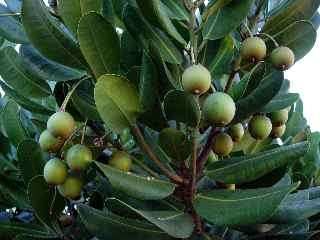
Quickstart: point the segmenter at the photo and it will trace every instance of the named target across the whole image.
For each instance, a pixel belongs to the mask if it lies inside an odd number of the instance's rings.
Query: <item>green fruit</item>
[[[130,156],[130,155],[123,151],[116,151],[118,152],[114,153],[109,162],[109,165],[119,170],[127,172],[130,171],[132,164],[132,160]]]
[[[211,83],[211,75],[209,71],[203,66],[200,64],[196,65],[194,65],[190,67],[185,70],[182,76],[182,85],[184,90],[191,93],[195,94],[200,95],[206,92],[210,89]]]
[[[68,174],[68,170],[66,164],[61,160],[57,158],[53,158],[47,162],[44,168],[44,177],[47,183],[51,185],[59,185],[64,183],[66,179]]]
[[[219,160],[217,155],[212,151],[210,151],[207,161],[209,165],[210,164],[213,163]]]
[[[58,186],[58,190],[63,197],[70,199],[77,199],[80,197],[83,185],[83,184],[82,180],[77,177],[73,176],[70,176],[66,178],[65,182],[61,185]]]
[[[277,126],[281,126],[285,124],[288,120],[288,109],[282,109],[282,110],[275,112],[273,112],[269,114],[268,115],[271,120],[272,124],[277,127]]]
[[[65,112],[57,112],[50,117],[47,123],[47,128],[51,133],[52,135],[66,139],[71,135],[75,128],[75,122],[73,118],[69,113]]]
[[[274,67],[281,70],[286,70],[288,69],[294,64],[295,60],[295,55],[291,49],[290,48],[281,46],[273,50],[271,54],[271,60]]]
[[[212,125],[223,126],[224,126],[230,123],[233,119],[235,115],[236,107],[234,102],[232,98],[227,94],[220,92],[215,92],[207,97],[204,103],[203,108],[203,115],[206,122]]]
[[[286,128],[286,125],[284,125],[277,127],[273,127],[271,134],[271,137],[274,138],[281,138],[285,132]]]
[[[242,124],[243,123],[237,123],[239,124],[232,125],[228,130],[228,134],[230,135],[234,142],[237,142],[241,140],[244,135],[244,128]]]
[[[250,37],[246,39],[243,42],[240,50],[241,56],[243,59],[251,61],[259,61],[263,60],[266,56],[267,52],[267,48],[265,43],[261,38],[257,37]]]
[[[212,147],[213,152],[219,156],[226,156],[230,154],[234,146],[232,138],[227,134],[225,133],[220,133],[215,136],[214,137]]]
[[[256,115],[250,120],[249,125],[249,131],[252,137],[259,140],[266,139],[270,134],[272,129],[272,125],[271,120],[267,117],[263,115]]]
[[[71,169],[74,171],[82,171],[87,169],[90,164],[93,160],[93,158],[91,150],[87,147],[83,145],[79,144],[72,146],[67,152],[66,156],[66,160],[69,167]]]
[[[46,130],[42,132],[39,139],[39,144],[42,150],[47,152],[54,153],[58,152],[63,143],[64,142],[60,139],[55,137],[47,130]]]

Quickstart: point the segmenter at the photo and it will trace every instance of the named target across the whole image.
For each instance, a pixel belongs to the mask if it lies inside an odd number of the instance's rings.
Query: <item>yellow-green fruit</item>
[[[190,92],[194,94],[200,95],[208,91],[211,85],[211,75],[209,71],[203,66],[200,64],[196,65],[191,66],[185,70],[182,76],[182,85],[184,90],[188,92]]]
[[[273,127],[271,134],[271,137],[274,138],[281,138],[285,132],[286,128],[286,125],[281,125],[283,126]]]
[[[226,156],[230,154],[234,146],[232,138],[227,134],[225,133],[220,133],[215,136],[214,137],[212,147],[213,152],[219,156]]]
[[[243,42],[240,50],[241,56],[243,59],[251,61],[259,61],[263,60],[266,56],[267,52],[267,48],[265,43],[261,38],[257,37],[250,37],[246,39]]]
[[[54,114],[48,119],[47,125],[47,129],[51,132],[52,135],[66,139],[67,138],[71,135],[75,128],[75,122],[73,118],[69,113],[65,112],[58,112]]]
[[[42,132],[39,139],[39,144],[42,150],[47,152],[54,153],[58,152],[63,143],[63,141],[62,140],[58,138],[53,136],[48,130],[46,130]]]
[[[132,160],[130,156],[130,155],[123,151],[117,151],[111,158],[109,162],[109,165],[115,168],[126,172],[130,171],[132,164]]]
[[[64,183],[66,179],[68,174],[68,170],[66,164],[59,159],[57,158],[53,158],[47,162],[44,168],[44,177],[47,183],[51,185],[59,185]]]
[[[282,110],[275,112],[273,112],[268,115],[272,122],[273,126],[281,126],[285,124],[288,120],[288,109],[282,109]]]
[[[253,117],[252,118],[249,123],[249,129],[250,135],[254,138],[259,140],[266,139],[270,134],[272,130],[272,124],[271,120],[267,117],[263,115],[257,115]]]
[[[93,160],[93,158],[91,150],[87,147],[83,145],[79,144],[72,146],[67,152],[66,156],[66,160],[69,167],[71,169],[75,171],[82,171],[88,168],[88,167]]]
[[[207,97],[204,103],[203,108],[203,115],[206,122],[212,125],[220,126],[224,126],[230,123],[233,119],[235,115],[236,107],[234,102],[232,98],[227,94],[220,92],[215,92]]]
[[[237,123],[239,124],[232,125],[228,130],[228,134],[230,135],[234,142],[237,142],[241,140],[244,135],[244,128],[242,124],[243,123]]]
[[[73,176],[68,176],[63,184],[58,186],[58,190],[61,195],[66,198],[71,199],[77,199],[80,197],[83,185],[83,184],[82,180],[77,177]]]
[[[293,52],[290,48],[281,46],[273,50],[271,54],[271,60],[274,67],[281,70],[286,70],[288,69],[294,64],[295,60],[295,56]]]

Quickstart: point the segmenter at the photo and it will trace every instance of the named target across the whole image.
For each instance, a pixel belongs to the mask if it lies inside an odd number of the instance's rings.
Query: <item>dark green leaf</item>
[[[121,66],[126,69],[129,69],[135,66],[140,66],[141,64],[141,60],[142,52],[137,43],[128,31],[124,31],[124,32],[121,37],[121,56],[120,60],[121,62]]]
[[[19,12],[21,11],[22,1],[23,0],[5,0],[7,6],[11,11],[15,12]]]
[[[281,110],[293,105],[299,98],[299,94],[293,93],[288,93],[286,94],[278,95],[266,105],[264,107],[261,111],[262,112],[267,112],[265,113],[272,112],[273,112]]]
[[[190,15],[187,10],[184,6],[181,0],[162,0],[163,4],[166,5],[168,13],[168,14],[171,19],[182,20],[188,21],[190,19]]]

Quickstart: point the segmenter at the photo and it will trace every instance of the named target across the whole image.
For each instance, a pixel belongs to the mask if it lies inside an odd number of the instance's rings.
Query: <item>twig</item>
[[[241,60],[241,55],[239,58],[234,61],[234,66],[232,71],[229,76],[226,86],[224,90],[224,92],[228,92],[231,87],[232,87],[235,76],[238,72],[240,70]]]
[[[87,125],[88,121],[88,120],[87,118],[84,124],[81,138],[81,144],[85,143],[84,142],[84,139]]]

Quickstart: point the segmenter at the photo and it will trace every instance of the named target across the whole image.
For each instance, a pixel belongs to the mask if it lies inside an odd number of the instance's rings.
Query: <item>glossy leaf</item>
[[[89,232],[97,237],[101,240],[119,239],[124,240],[139,240],[143,239],[158,240],[170,240],[171,238],[169,235],[150,224],[145,223],[132,219],[128,219],[112,214],[109,212],[105,212],[89,207],[85,205],[80,205],[78,210],[81,219],[85,226]]]
[[[113,73],[118,73],[120,62],[120,43],[116,31],[111,24],[107,21],[100,15],[94,12],[90,12],[82,17],[79,23],[78,34],[78,38],[80,43],[80,47],[83,54],[90,66],[94,74],[97,79],[104,74]]]
[[[56,19],[51,16],[46,6],[42,0],[24,0],[22,8],[22,22],[25,30],[30,41],[41,53],[43,55],[51,60],[55,61],[67,66],[76,68],[85,69],[86,67],[86,63],[82,56],[81,52],[76,43],[62,28],[58,23]]]
[[[256,189],[244,190],[236,190],[232,191],[228,190],[217,190],[205,193],[197,194],[194,205],[198,214],[210,222],[222,226],[237,226],[262,223],[269,219],[273,214],[282,201],[289,193],[297,188],[299,184],[294,184],[294,185],[283,187],[277,187]]]
[[[162,0],[163,4],[167,7],[168,11],[169,11],[168,14],[171,19],[182,20],[188,21],[190,19],[190,15],[187,10],[184,6],[182,2],[178,0]]]
[[[172,90],[165,96],[164,103],[164,109],[167,120],[173,120],[187,124],[188,126],[192,126],[194,127],[198,125],[200,121],[201,115],[200,111],[200,107],[196,99],[192,94],[182,91]]]
[[[12,47],[8,47],[0,51],[0,74],[3,79],[6,83],[12,87],[21,94],[31,97],[37,98],[41,98],[49,96],[51,94],[51,90],[48,84],[45,79],[42,79],[35,75],[31,72],[24,66],[23,61],[16,51]]]
[[[279,147],[274,149],[251,155],[239,157],[234,157],[224,160],[213,163],[209,165],[205,171],[205,174],[210,178],[214,180],[219,181],[226,183],[233,184],[238,184],[250,182],[259,178],[270,172],[295,160],[307,153],[308,145],[305,141],[301,143]]]
[[[150,177],[144,177],[134,174],[121,171],[113,168],[107,165],[102,164],[97,162],[95,162],[98,167],[109,180],[113,187],[124,192],[130,196],[143,200],[156,200],[165,198],[171,195],[175,189],[175,185],[169,182],[164,181],[155,179]]]
[[[288,93],[286,94],[282,94],[277,96],[268,103],[261,111],[262,112],[267,112],[265,113],[272,112],[273,112],[281,110],[293,105],[299,98],[299,94],[293,93]]]
[[[128,80],[123,77],[115,75],[104,75],[99,78],[98,82],[95,87],[95,92],[94,96],[96,105],[99,113],[102,119],[109,128],[118,133],[121,133],[124,129],[128,128],[135,123],[138,116],[141,111],[141,107],[139,103],[139,98],[138,94],[136,90]]]

